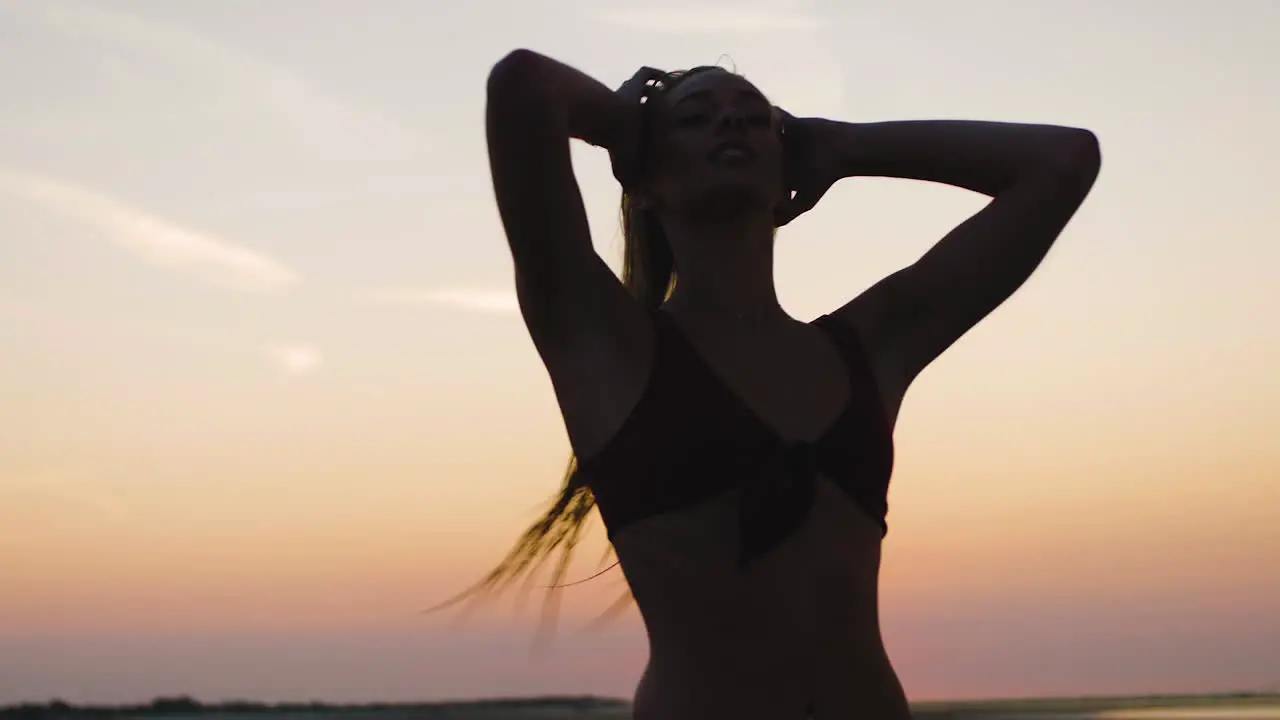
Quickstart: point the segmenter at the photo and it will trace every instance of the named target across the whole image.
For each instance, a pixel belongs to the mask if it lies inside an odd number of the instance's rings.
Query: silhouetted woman
[[[547,56],[519,49],[498,62],[489,77],[486,120],[492,177],[511,252],[522,316],[552,381],[575,458],[556,503],[477,589],[495,589],[526,573],[560,547],[554,578],[561,579],[589,509],[597,505],[649,636],[650,658],[635,695],[634,715],[642,720],[907,718],[908,702],[883,649],[878,622],[877,581],[898,409],[912,378],[1025,282],[1088,193],[1101,166],[1097,139],[1086,130],[1052,126],[959,121],[852,123],[789,116],[741,76],[714,66],[670,73],[644,68],[617,92]],[[778,303],[773,280],[774,231],[814,206],[831,184],[852,175],[910,178],[959,186],[994,198],[911,265],[895,272],[838,309],[809,323],[791,318]],[[625,260],[621,282],[595,252],[568,151],[572,137],[609,150],[623,193]]]

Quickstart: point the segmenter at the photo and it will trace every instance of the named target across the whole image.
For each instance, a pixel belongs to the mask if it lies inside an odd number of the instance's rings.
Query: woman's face
[[[737,74],[711,69],[689,77],[655,99],[651,163],[645,190],[649,203],[657,209],[740,213],[753,205],[772,211],[783,195],[782,139],[772,105],[753,85]]]

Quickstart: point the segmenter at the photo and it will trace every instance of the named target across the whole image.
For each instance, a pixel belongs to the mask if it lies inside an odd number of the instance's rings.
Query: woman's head
[[[787,196],[784,183],[782,128],[772,105],[757,88],[740,75],[718,66],[706,66],[668,73],[650,86],[644,100],[645,134],[634,181],[623,191],[621,210],[624,240],[623,282],[646,307],[656,308],[668,297],[676,281],[675,257],[664,224],[683,218],[701,223],[720,221],[735,222],[749,215],[757,215],[762,222],[771,223],[776,206]]]
[[[739,75],[719,67],[711,66],[670,73],[652,86],[645,99],[645,137],[634,187],[626,188],[635,206],[662,215],[734,216],[747,212],[770,213],[784,195],[781,132],[772,105],[756,87]]]

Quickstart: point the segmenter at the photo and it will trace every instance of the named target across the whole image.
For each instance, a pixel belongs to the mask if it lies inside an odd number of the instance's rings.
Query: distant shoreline
[[[1280,691],[1240,691],[1228,692],[1188,694],[1113,695],[1034,698],[1016,698],[952,701],[924,701],[912,703],[913,712],[954,711],[1004,713],[1027,712],[1053,712],[1087,713],[1114,710],[1171,707],[1184,708],[1226,705],[1237,706],[1265,706],[1280,705]]]
[[[0,706],[0,718],[115,717],[299,713],[352,713],[422,711],[532,711],[542,709],[585,711],[625,710],[631,704],[626,699],[587,696],[544,696],[411,702],[336,703],[317,701],[295,702],[270,702],[235,700],[206,703],[186,696],[161,697],[144,704],[96,705],[78,705],[57,700]],[[960,712],[965,713],[1067,712],[1084,713],[1121,709],[1173,707],[1186,708],[1229,704],[1255,706],[1280,705],[1280,692],[1225,692],[1205,694],[1166,694],[1123,696],[1095,696],[944,701],[925,701],[912,703],[913,711],[925,715]]]
[[[345,703],[314,701],[267,702],[243,700],[232,700],[206,703],[186,696],[158,697],[147,704],[79,705],[59,700],[42,703],[22,703],[0,707],[0,718],[16,718],[144,716],[160,716],[211,714],[264,714],[308,712],[313,713],[362,713],[386,711],[506,710],[519,711],[543,708],[586,710],[596,710],[629,707],[630,701],[592,696],[548,696],[432,701]]]

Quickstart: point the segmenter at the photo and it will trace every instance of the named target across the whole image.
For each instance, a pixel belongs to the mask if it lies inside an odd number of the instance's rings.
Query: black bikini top
[[[828,314],[813,321],[840,351],[848,373],[849,397],[841,413],[816,441],[788,443],[744,403],[700,356],[675,321],[662,311],[652,312],[655,346],[647,387],[623,425],[600,451],[578,462],[579,479],[592,490],[610,538],[636,521],[691,506],[742,486],[740,563],[744,567],[779,545],[803,524],[814,501],[817,476],[821,473],[848,494],[886,533],[887,495],[893,460],[893,438],[861,339],[853,327]]]

